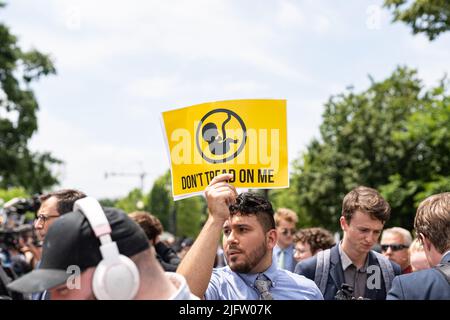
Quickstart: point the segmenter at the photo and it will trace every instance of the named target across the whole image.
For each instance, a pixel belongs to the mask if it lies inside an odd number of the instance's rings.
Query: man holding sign
[[[205,299],[212,300],[323,300],[322,295],[314,282],[304,277],[279,268],[272,258],[273,249],[277,241],[277,234],[271,204],[262,196],[248,192],[238,195],[234,186],[228,183],[234,177],[230,174],[222,174],[212,179],[205,192],[208,205],[209,217],[197,239],[179,266],[177,272],[185,276],[189,286],[194,294]],[[226,267],[213,269],[216,252],[216,244],[219,240],[222,230],[224,254],[228,263]]]

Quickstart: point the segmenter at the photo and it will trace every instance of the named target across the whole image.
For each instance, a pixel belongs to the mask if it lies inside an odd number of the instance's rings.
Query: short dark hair
[[[319,249],[324,250],[328,249],[334,246],[335,242],[334,238],[330,231],[319,227],[315,227],[313,228],[309,228],[301,229],[296,233],[294,238],[294,242],[301,242],[309,244],[313,256]]]
[[[62,215],[73,211],[73,207],[74,203],[78,200],[86,197],[86,194],[80,191],[73,189],[64,189],[44,194],[39,197],[40,203],[45,201],[54,196],[57,200],[57,210],[60,215]]]
[[[390,213],[391,209],[389,203],[381,196],[377,190],[364,186],[360,186],[355,188],[347,194],[344,198],[342,208],[342,215],[346,220],[349,224],[355,212],[359,210],[384,223],[390,219]]]
[[[270,202],[264,197],[256,193],[246,192],[239,195],[236,199],[236,203],[230,206],[230,212],[232,216],[236,214],[245,215],[243,216],[251,215],[255,215],[257,219],[263,228],[264,231],[266,232],[272,229],[275,229],[274,212],[273,208]]]
[[[163,227],[159,219],[150,213],[143,211],[136,211],[129,214],[129,217],[137,223],[144,231],[146,235],[149,240],[155,240],[157,236],[161,235],[163,231]]]

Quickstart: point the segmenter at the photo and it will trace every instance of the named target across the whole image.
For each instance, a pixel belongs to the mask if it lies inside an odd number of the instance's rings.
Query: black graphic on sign
[[[240,117],[233,111],[226,109],[216,109],[207,113],[201,120],[196,133],[196,141],[198,152],[201,154],[202,158],[211,163],[223,163],[234,159],[242,151],[245,146],[246,140],[246,126]],[[227,124],[234,118],[239,125],[242,132],[242,139],[235,139],[227,137]],[[216,123],[209,119],[212,115],[223,113],[227,116],[225,121],[221,123]],[[202,141],[207,143],[207,149],[210,151],[211,156],[207,156],[202,148]],[[238,146],[237,151],[230,154],[230,150],[237,149],[230,147],[234,145]],[[213,156],[219,156],[213,160],[212,155]],[[219,131],[219,126],[221,129],[221,134]]]

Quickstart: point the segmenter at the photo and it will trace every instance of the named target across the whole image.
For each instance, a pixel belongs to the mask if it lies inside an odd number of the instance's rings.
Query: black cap
[[[65,283],[72,274],[67,272],[69,266],[78,266],[82,272],[88,268],[98,265],[102,258],[100,250],[100,241],[95,235],[88,221],[80,211],[76,211],[63,215],[54,222],[49,229],[44,242],[42,259],[39,268],[9,284],[7,288],[24,293],[41,292]],[[114,208],[105,208],[104,211],[112,230],[111,237],[117,243],[120,254],[130,257],[149,248],[148,240],[143,230],[123,212]]]

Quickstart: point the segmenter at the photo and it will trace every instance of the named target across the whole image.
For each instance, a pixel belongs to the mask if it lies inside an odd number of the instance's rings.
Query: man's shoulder
[[[288,271],[288,270],[283,269],[279,269],[278,271],[279,273],[278,277],[282,276],[284,278],[289,279],[292,281],[297,283],[298,284],[307,285],[311,285],[311,283],[315,283],[303,275]]]
[[[444,281],[445,279],[439,272],[439,271],[434,268],[429,268],[427,269],[418,271],[406,274],[400,275],[396,277],[397,281],[402,282],[402,286],[417,286],[418,283],[424,284],[429,282],[426,280],[437,279],[441,279],[441,277]]]
[[[301,261],[298,263],[297,264],[295,268],[295,273],[302,274],[302,272],[308,271],[315,270],[315,269],[317,262],[317,256],[313,256]]]
[[[315,282],[302,275],[288,271],[289,270],[279,269],[278,278],[279,279],[278,284],[282,286],[286,286],[288,288],[293,288],[297,287],[302,294],[306,296],[310,296],[314,299],[323,299],[322,295]]]
[[[398,299],[417,300],[423,299],[427,300],[432,299],[450,299],[450,286],[442,274],[434,268],[429,268],[429,269],[418,271],[411,273],[398,276],[394,278],[393,285],[391,290],[388,295],[388,299],[396,298]]]

